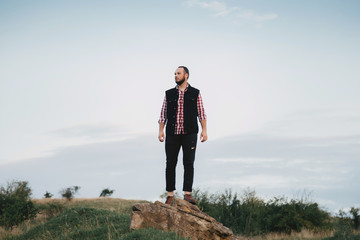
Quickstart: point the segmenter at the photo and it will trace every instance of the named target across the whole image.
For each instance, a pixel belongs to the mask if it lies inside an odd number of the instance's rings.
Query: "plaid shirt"
[[[179,95],[177,111],[176,115],[175,134],[184,134],[184,106],[184,94],[187,90],[188,88],[188,84],[186,88],[186,89],[182,92],[177,85],[176,87],[178,90]],[[206,120],[206,116],[200,92],[198,95],[197,104],[198,113],[199,121],[204,120]],[[158,123],[166,123],[167,119],[166,113],[167,111],[167,105],[166,96],[165,96],[162,107],[160,117]]]

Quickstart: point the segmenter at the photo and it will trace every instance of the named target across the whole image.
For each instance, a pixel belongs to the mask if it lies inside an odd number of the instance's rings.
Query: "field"
[[[0,239],[11,240],[28,240],[32,239],[36,240],[57,239],[55,240],[66,239],[108,239],[129,240],[133,239],[160,240],[179,240],[183,239],[178,236],[174,233],[168,233],[152,229],[146,229],[131,231],[129,229],[131,209],[132,205],[139,203],[144,203],[147,201],[129,200],[114,198],[75,199],[69,201],[62,199],[33,199],[34,204],[41,210],[35,219],[27,221],[19,226],[7,231],[0,227]],[[316,233],[305,230],[288,234],[271,233],[257,236],[241,236],[242,239],[321,239],[333,236],[333,232],[331,231]]]
[[[54,239],[99,239],[97,240],[112,239],[126,240],[137,239],[147,239],[151,240],[174,239],[181,240],[173,233],[167,233],[152,229],[148,229],[138,230],[130,232],[129,228],[131,208],[133,204],[147,201],[128,200],[111,198],[94,198],[92,199],[73,199],[71,202],[63,199],[34,199],[33,201],[36,206],[40,208],[40,212],[34,220],[28,221],[9,231],[0,228],[0,239],[16,240],[39,239],[37,240]]]

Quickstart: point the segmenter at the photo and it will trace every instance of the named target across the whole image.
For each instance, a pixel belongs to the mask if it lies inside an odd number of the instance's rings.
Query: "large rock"
[[[164,231],[170,231],[175,232],[184,237],[189,237],[193,240],[232,240],[237,239],[231,230],[215,220],[215,219],[204,213],[196,206],[191,204],[184,200],[174,198],[170,205],[165,204],[158,201],[154,203],[137,204],[133,206],[131,220],[131,229],[150,228],[150,227]]]

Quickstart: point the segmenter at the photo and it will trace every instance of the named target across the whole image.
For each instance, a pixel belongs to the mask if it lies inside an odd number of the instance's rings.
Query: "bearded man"
[[[183,184],[184,200],[196,205],[196,200],[192,198],[191,194],[192,190],[194,175],[194,165],[197,140],[197,135],[199,131],[197,120],[201,123],[202,130],[200,136],[201,143],[208,139],[206,125],[206,116],[201,96],[199,90],[188,84],[189,72],[188,68],[184,66],[179,66],[175,72],[175,77],[176,87],[170,89],[165,92],[165,96],[162,107],[159,122],[159,133],[158,137],[160,142],[165,141],[166,163],[166,190],[168,194],[165,204],[170,204],[174,196],[176,167],[178,159],[178,156],[181,146],[183,151],[184,179]],[[165,124],[166,126],[166,138],[164,131]]]

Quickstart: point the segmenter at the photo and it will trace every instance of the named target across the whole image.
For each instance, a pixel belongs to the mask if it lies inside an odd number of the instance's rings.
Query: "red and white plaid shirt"
[[[178,90],[179,95],[177,111],[176,115],[175,134],[184,134],[184,124],[183,126],[184,120],[184,106],[183,108],[184,102],[184,94],[187,90],[189,85],[187,85],[186,89],[182,92],[177,85],[176,87]],[[197,103],[198,115],[199,121],[204,120],[206,120],[206,116],[200,92],[198,95]],[[166,96],[165,96],[162,107],[160,117],[158,123],[166,123],[167,119],[166,113],[167,111],[167,105]]]

